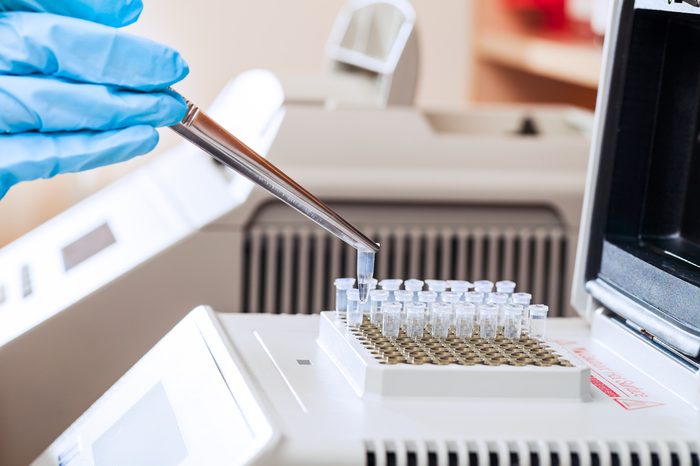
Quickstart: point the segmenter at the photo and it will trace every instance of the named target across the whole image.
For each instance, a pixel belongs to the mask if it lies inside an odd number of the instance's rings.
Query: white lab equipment
[[[418,77],[419,55],[417,33],[415,29],[415,11],[408,0],[349,0],[340,11],[331,30],[325,49],[327,59],[326,70],[321,73],[285,73],[280,76],[288,104],[313,104],[335,107],[385,107],[391,105],[412,105]]]
[[[455,355],[444,355],[444,365],[393,356],[402,343],[399,334],[399,303],[388,304],[395,318],[389,342],[372,326],[349,329],[330,312],[309,316],[216,314],[202,307],[191,313],[41,454],[35,463],[40,466],[69,461],[89,465],[104,457],[132,465],[145,444],[157,463],[298,464],[466,464],[691,465],[700,463],[700,315],[697,311],[698,273],[694,266],[695,224],[694,182],[673,190],[660,189],[697,176],[695,124],[681,124],[697,118],[696,78],[700,57],[692,46],[700,36],[700,10],[688,4],[638,0],[613,2],[613,13],[606,41],[606,60],[599,95],[598,114],[573,287],[573,302],[580,317],[547,320],[547,344],[564,359],[550,365],[533,364],[543,347],[529,338],[532,363],[501,364],[498,355],[470,365],[451,362]],[[654,236],[662,226],[672,226],[681,219],[684,226],[671,237]],[[680,172],[667,165],[686,160],[688,169]],[[450,339],[434,344],[439,350],[450,346]],[[668,219],[669,210],[680,215]],[[371,351],[366,342],[377,343]]]
[[[0,436],[12,447],[0,448],[0,463],[24,463],[77,416],[194,306],[205,301],[217,309],[254,313],[305,313],[334,308],[333,278],[355,276],[355,254],[267,194],[188,148],[165,155],[84,201],[0,251],[0,288],[5,290],[0,309],[0,373],[14,375],[0,383]],[[568,294],[565,284],[572,270],[588,143],[580,112],[558,107],[467,110],[459,113],[428,112],[407,108],[326,110],[318,107],[284,105],[278,81],[268,73],[246,73],[235,81],[247,83],[222,96],[222,108],[208,112],[221,122],[231,121],[231,128],[254,147],[383,245],[376,264],[377,276],[468,277],[511,278],[533,292],[537,302],[549,303],[554,316],[564,312]],[[516,131],[526,117],[537,123],[539,135],[520,136]],[[412,190],[405,190],[406,180],[420,180]],[[493,176],[506,168],[519,176]],[[49,420],[44,414],[57,406],[62,408]],[[372,164],[372,176],[359,169]],[[80,376],[85,373],[94,374],[88,381]],[[34,387],[31,397],[25,387]]]

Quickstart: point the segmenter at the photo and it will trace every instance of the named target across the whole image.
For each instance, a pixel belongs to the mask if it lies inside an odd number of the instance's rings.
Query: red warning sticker
[[[574,341],[556,341],[557,344],[564,346],[575,355],[589,365],[591,372],[590,380],[592,385],[614,401],[624,409],[629,411],[655,407],[665,405],[662,402],[650,401],[647,393],[632,380],[628,378],[619,372],[609,367],[597,358],[584,347],[577,346]]]
[[[627,410],[634,410],[659,406],[664,405],[660,402],[656,402],[640,400],[620,398],[614,398],[614,401]]]

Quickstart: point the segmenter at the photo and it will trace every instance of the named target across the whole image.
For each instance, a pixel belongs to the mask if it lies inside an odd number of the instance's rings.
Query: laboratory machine
[[[414,98],[418,76],[419,53],[415,11],[408,0],[349,0],[341,9],[331,29],[325,48],[326,59],[323,71],[318,73],[284,73],[279,75],[287,102],[297,104],[318,105],[336,108],[340,106],[381,108],[397,105],[412,105]]]
[[[448,285],[416,281],[390,282],[399,273],[380,273],[374,301],[381,301],[382,325],[372,322],[372,307],[358,319],[352,282],[338,280],[332,294],[345,290],[346,305],[317,315],[289,315],[216,313],[209,307],[198,307],[178,324],[34,461],[36,465],[133,464],[223,464],[508,465],[700,465],[700,331],[696,177],[700,169],[695,162],[700,90],[695,83],[700,64],[694,45],[700,37],[700,10],[686,3],[645,0],[621,0],[613,4],[574,273],[572,302],[579,318],[548,318],[544,333],[531,324],[519,338],[506,335],[509,302],[503,304],[503,330],[491,336],[492,303],[480,303],[478,333],[457,335],[457,308],[464,310],[485,283],[466,283],[459,278]],[[408,335],[426,292],[444,295],[427,327],[431,335]],[[455,327],[443,334],[439,317],[451,302]],[[529,362],[516,365],[517,353],[528,353]],[[400,316],[396,330],[384,318]],[[527,318],[535,319],[538,311],[530,306]]]
[[[163,156],[75,206],[0,251],[0,287],[5,290],[0,309],[0,373],[9,374],[0,385],[0,457],[18,450],[34,452],[34,456],[87,408],[192,308],[204,302],[219,310],[256,313],[310,313],[333,307],[333,278],[354,275],[355,252],[277,200],[187,145]],[[377,276],[513,279],[531,291],[538,301],[549,303],[553,314],[565,313],[584,188],[591,115],[574,109],[558,107],[482,108],[457,112],[430,112],[396,106],[384,110],[351,108],[328,109],[285,104],[279,82],[261,71],[224,92],[210,114],[382,245],[376,264]]]

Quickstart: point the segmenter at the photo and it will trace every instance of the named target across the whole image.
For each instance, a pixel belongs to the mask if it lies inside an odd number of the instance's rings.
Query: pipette
[[[176,132],[229,168],[234,170],[252,181],[358,251],[358,281],[361,303],[368,299],[369,289],[368,284],[372,278],[374,265],[374,254],[379,251],[379,246],[364,235],[356,228],[328,206],[267,160],[230,133],[203,112],[195,105],[185,99],[189,109],[181,122],[171,127]]]

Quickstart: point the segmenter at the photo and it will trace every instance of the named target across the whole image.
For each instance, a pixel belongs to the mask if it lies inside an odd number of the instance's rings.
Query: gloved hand
[[[184,117],[186,107],[182,99],[166,88],[187,76],[188,66],[175,50],[151,41],[121,32],[117,28],[135,22],[142,9],[142,0],[0,0],[0,199],[13,184],[22,181],[50,177],[59,173],[80,171],[126,160],[152,150],[158,142],[156,127],[173,125]]]

